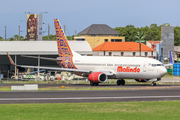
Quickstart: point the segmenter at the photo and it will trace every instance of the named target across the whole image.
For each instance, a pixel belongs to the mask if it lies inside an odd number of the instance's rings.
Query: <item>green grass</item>
[[[11,91],[11,87],[0,87],[0,91]]]
[[[0,107],[0,119],[3,120],[179,120],[180,118],[180,101],[158,101],[154,102],[131,102],[109,103],[66,103],[44,104],[1,104]]]

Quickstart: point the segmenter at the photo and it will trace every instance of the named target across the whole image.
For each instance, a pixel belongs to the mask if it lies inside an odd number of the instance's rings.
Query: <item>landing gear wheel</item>
[[[121,79],[121,85],[125,85],[125,80],[123,79]]]
[[[121,80],[117,80],[117,85],[121,85]]]
[[[100,84],[98,83],[94,83],[95,86],[98,86]]]
[[[95,83],[91,82],[90,81],[90,85],[93,86],[95,85]]]
[[[156,82],[152,82],[151,86],[152,84],[152,86],[156,86]]]

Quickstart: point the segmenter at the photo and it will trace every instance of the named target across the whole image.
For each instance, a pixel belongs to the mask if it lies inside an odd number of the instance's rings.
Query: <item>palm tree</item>
[[[143,34],[144,36],[144,32],[137,32],[137,36],[135,36],[139,41],[139,56],[141,56],[141,42],[144,37]]]

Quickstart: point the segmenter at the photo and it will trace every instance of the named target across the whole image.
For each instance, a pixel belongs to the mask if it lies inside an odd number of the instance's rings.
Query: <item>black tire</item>
[[[90,82],[90,86],[94,86],[95,84],[96,83]]]
[[[121,85],[121,80],[117,80],[117,85]]]
[[[125,80],[121,79],[121,85],[125,85]]]
[[[94,86],[98,86],[100,84],[98,83],[94,83]]]
[[[153,81],[151,85],[153,86],[156,86],[156,83],[154,82]]]

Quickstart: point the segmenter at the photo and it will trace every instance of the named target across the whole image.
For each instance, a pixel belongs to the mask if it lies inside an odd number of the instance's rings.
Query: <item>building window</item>
[[[81,39],[76,39],[76,41],[85,41],[85,39],[83,38]]]
[[[112,52],[109,52],[109,56],[112,56]]]
[[[114,39],[111,39],[111,42],[114,42]]]
[[[115,42],[122,42],[122,39],[115,39]]]
[[[147,57],[147,52],[145,52],[145,57]]]
[[[124,56],[124,52],[121,52],[121,56]]]
[[[108,39],[104,39],[104,42],[108,42]]]
[[[177,53],[177,57],[179,60],[180,56],[180,53],[178,51]]]
[[[153,51],[151,51],[151,55],[153,56]]]
[[[105,50],[104,52],[104,57],[105,55]]]
[[[137,53],[133,52],[133,56],[136,56],[136,54]]]

